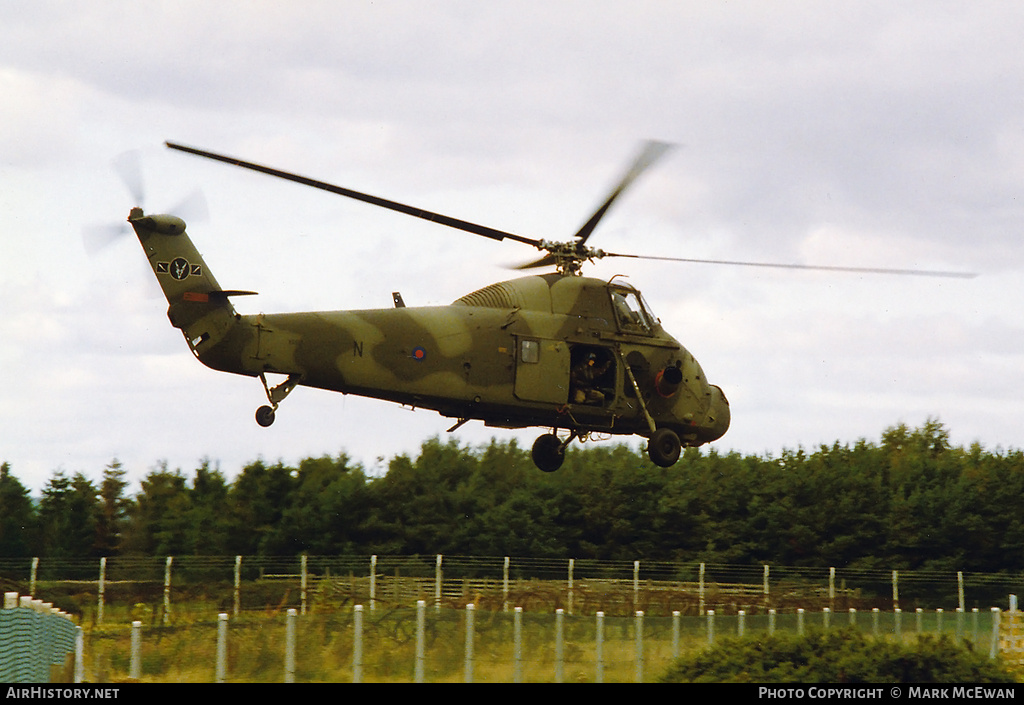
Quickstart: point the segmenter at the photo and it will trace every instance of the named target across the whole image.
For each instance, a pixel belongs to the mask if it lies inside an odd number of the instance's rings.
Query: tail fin
[[[182,330],[193,352],[202,360],[206,351],[216,346],[229,332],[236,320],[236,312],[227,297],[234,295],[253,294],[253,292],[223,290],[209,271],[201,256],[185,232],[185,221],[172,215],[145,215],[141,208],[133,208],[128,219],[137,235],[169,304],[168,316],[173,326]]]

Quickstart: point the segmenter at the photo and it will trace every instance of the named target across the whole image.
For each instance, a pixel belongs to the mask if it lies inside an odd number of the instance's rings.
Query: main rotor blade
[[[538,247],[540,241],[425,210],[302,176],[246,161],[166,141],[166,146],[172,149],[237,166],[323,190],[357,200],[488,238],[500,241],[506,238]]]
[[[736,261],[704,259],[698,259],[613,253],[603,253],[603,257],[618,257],[702,264],[709,264],[798,270],[897,275],[936,277],[970,279],[977,277],[977,273],[934,270],[923,270],[817,265]]]
[[[671,144],[655,141],[647,141],[644,145],[637,157],[601,206],[573,237],[578,238],[578,245],[582,246],[592,233],[600,221],[618,197],[648,168],[667,151],[671,148]]]

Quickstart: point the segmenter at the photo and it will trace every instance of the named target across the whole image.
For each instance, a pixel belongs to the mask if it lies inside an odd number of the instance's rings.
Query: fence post
[[[295,647],[297,611],[293,608],[289,608],[287,612],[286,625],[286,642],[285,665],[285,683],[294,683],[295,679],[296,662]]]
[[[509,605],[508,600],[510,586],[509,582],[510,560],[509,556],[504,557],[503,574],[503,611],[507,613]]]
[[[745,610],[739,610],[737,614],[738,619],[737,622],[737,635],[742,638],[745,634],[745,618],[746,614]]]
[[[915,609],[916,626],[916,630],[919,635],[923,632],[923,608],[919,607]]]
[[[999,642],[1000,622],[1001,612],[999,607],[991,607],[992,620],[991,641],[989,659],[996,659],[999,651]]]
[[[170,600],[171,578],[171,573],[173,560],[173,556],[167,556],[165,566],[164,593],[164,611],[163,622],[166,626],[169,622],[170,613],[171,609]]]
[[[442,555],[438,553],[436,557],[435,574],[435,609],[439,611],[441,609],[442,591],[443,576],[442,561]]]
[[[707,610],[707,640],[709,645],[714,643],[714,618],[715,614],[714,610]]]
[[[769,617],[768,630],[770,635],[774,635],[776,628],[776,611],[774,608],[769,610]]]
[[[902,638],[902,611],[897,607],[894,611],[894,633],[897,638]]]
[[[797,632],[801,637],[804,633],[804,622],[805,610],[802,608],[798,608],[797,613]]]
[[[876,607],[872,609],[872,632],[874,637],[877,638],[880,636],[880,609]]]
[[[639,559],[634,561],[633,580],[633,586],[634,590],[633,601],[633,609],[636,610],[639,606],[639,583],[640,563]]]
[[[29,595],[36,595],[36,588],[37,576],[39,561],[39,557],[33,557],[31,564],[30,574]]]
[[[832,610],[827,607],[823,609],[823,627],[826,631],[830,628],[831,616]]]
[[[307,578],[307,554],[301,554],[300,559],[300,600],[301,614],[306,615],[307,595],[307,587],[308,583]]]
[[[603,683],[604,671],[603,646],[604,646],[604,612],[599,610],[596,614],[595,658],[596,664],[595,683]]]
[[[84,683],[84,633],[82,627],[76,625],[75,630],[75,655],[74,678],[75,683]]]
[[[965,596],[964,587],[963,572],[958,570],[957,574],[958,590],[958,596],[959,606],[961,611],[965,611]]]
[[[241,577],[241,571],[242,555],[236,555],[234,571],[234,615],[237,619],[240,611],[240,599]]]
[[[97,623],[102,624],[104,620],[105,577],[106,569],[106,556],[100,557],[100,567],[98,583]]]
[[[555,611],[555,644],[554,648],[555,652],[554,664],[555,668],[555,683],[564,683],[564,644],[563,640],[564,618],[564,610],[560,608]]]
[[[464,668],[464,682],[469,683],[473,683],[474,647],[474,605],[471,603],[466,605],[465,663]]]
[[[769,565],[765,564],[763,567],[763,591],[765,608],[769,608],[771,604],[769,586]]]
[[[513,619],[514,662],[513,682],[518,683],[522,682],[522,618],[523,608],[518,606],[514,608]]]
[[[369,592],[370,611],[375,610],[376,581],[377,567],[377,555],[373,554],[370,558]]]
[[[354,605],[354,628],[352,665],[353,677],[353,683],[362,683],[363,661],[363,605]]]
[[[574,559],[570,557],[568,564],[567,598],[568,610],[571,615],[573,610],[574,576]]]
[[[830,567],[829,572],[829,607],[834,610],[835,606],[835,600],[836,596],[835,585],[836,570],[835,567]]]
[[[219,613],[218,618],[217,641],[216,664],[216,683],[222,683],[226,682],[227,668],[227,637],[228,613]]]
[[[677,659],[680,654],[680,630],[681,612],[677,610],[672,612],[672,655],[673,659]]]
[[[894,611],[899,609],[898,573],[898,570],[892,570],[892,591],[893,607]]]
[[[699,584],[698,588],[699,604],[699,615],[705,615],[705,563],[699,563]]]
[[[425,674],[425,614],[426,604],[424,600],[417,600],[416,627],[416,645],[414,683],[423,683]]]
[[[137,620],[132,622],[131,631],[131,651],[129,677],[134,680],[139,680],[141,677],[141,636],[142,622]]]
[[[643,642],[644,612],[638,610],[635,614],[635,681],[642,684],[644,675],[644,646]]]
[[[943,622],[944,610],[941,608],[936,608],[936,634],[941,635],[943,628]]]

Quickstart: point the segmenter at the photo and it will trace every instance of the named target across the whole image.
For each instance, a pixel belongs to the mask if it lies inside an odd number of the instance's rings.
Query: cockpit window
[[[657,321],[650,313],[638,291],[631,289],[612,289],[611,294],[613,306],[620,330],[633,333],[652,334]]]

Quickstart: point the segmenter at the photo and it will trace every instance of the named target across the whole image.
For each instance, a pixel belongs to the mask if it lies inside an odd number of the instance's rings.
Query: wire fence
[[[645,561],[556,560],[515,557],[449,556],[300,556],[292,557],[206,556],[71,558],[0,558],[0,588],[25,594],[45,593],[48,601],[88,622],[103,623],[112,610],[126,611],[145,622],[167,624],[190,611],[239,613],[253,611],[336,609],[357,604],[402,607],[423,600],[433,606],[460,609],[471,602],[478,610],[505,611],[517,606],[528,612],[550,613],[562,608],[569,615],[631,615],[640,610],[651,616],[723,614],[766,614],[771,610],[784,611],[829,609],[834,613],[853,609],[970,611],[1004,604],[1008,594],[1024,593],[1024,574],[987,574],[958,571],[869,570]]]

